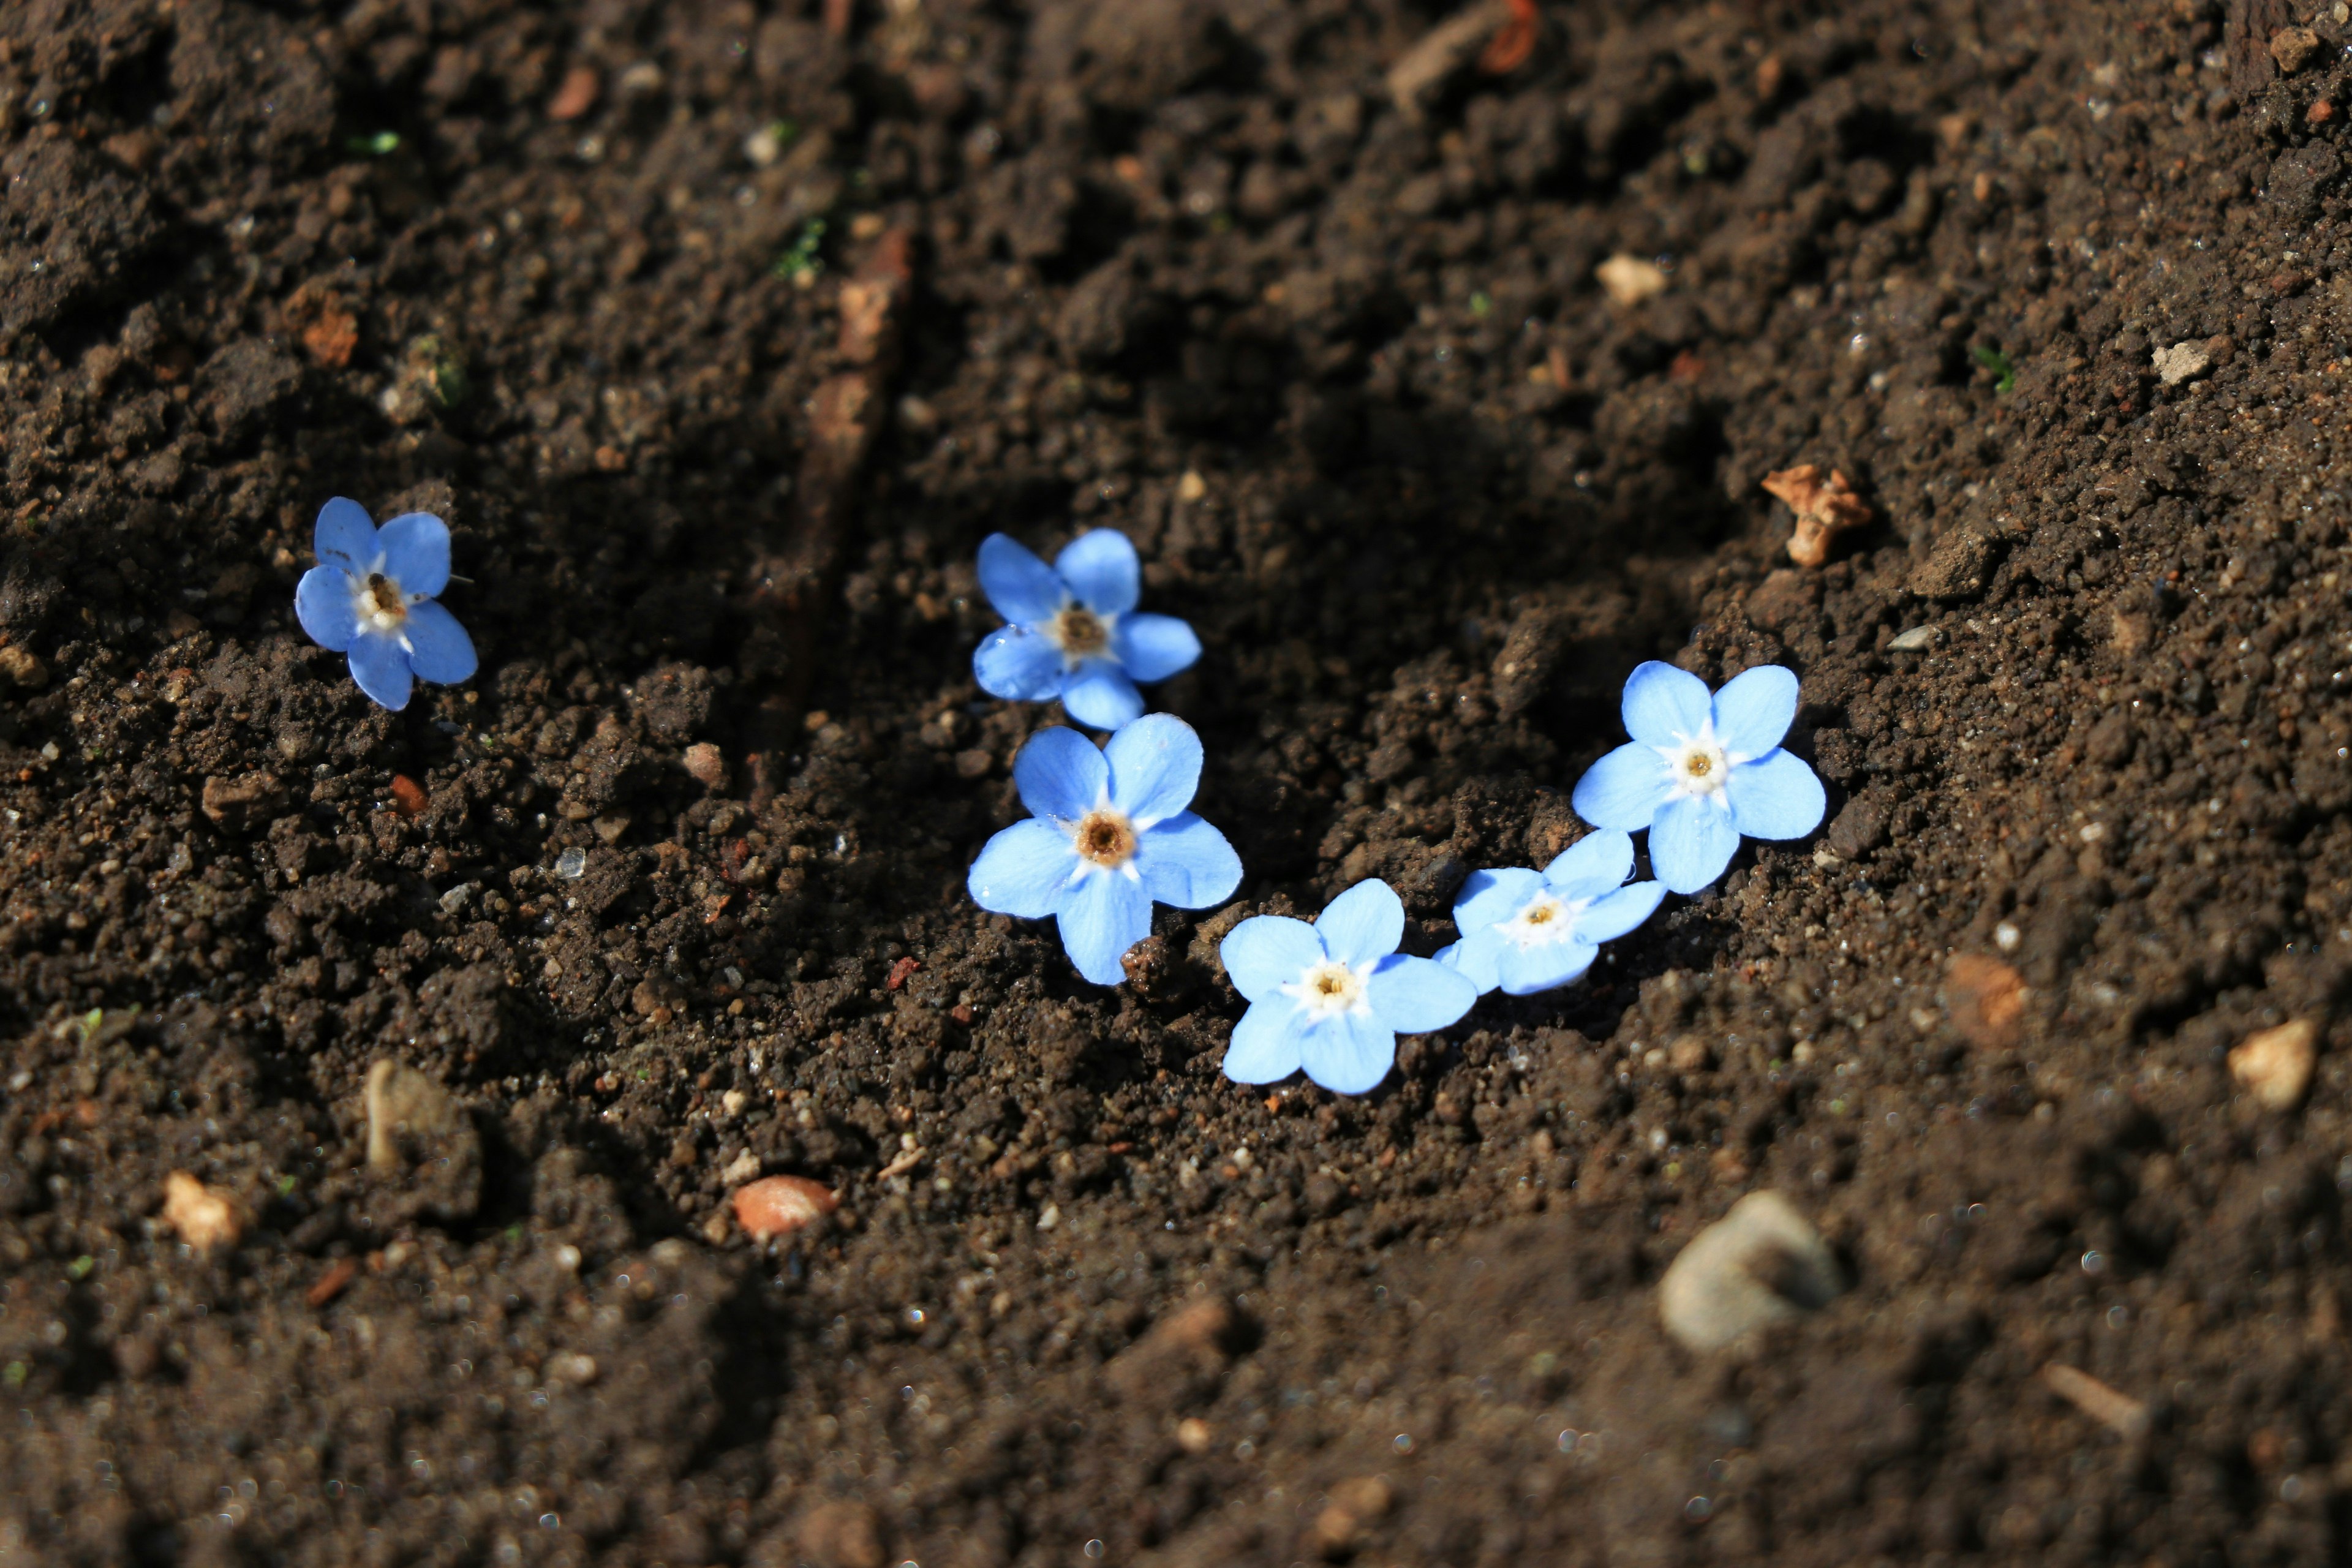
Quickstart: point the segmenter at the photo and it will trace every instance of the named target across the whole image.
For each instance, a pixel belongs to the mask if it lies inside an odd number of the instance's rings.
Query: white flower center
[[[1118,872],[1135,879],[1139,875],[1132,863],[1137,845],[1137,829],[1131,819],[1104,800],[1071,827],[1081,875]]]
[[[1655,748],[1667,763],[1673,793],[1679,797],[1712,798],[1719,806],[1728,805],[1722,795],[1730,767],[1748,759],[1728,753],[1717,739],[1711,718],[1695,737],[1677,733],[1673,744]]]
[[[1569,941],[1574,934],[1578,918],[1591,900],[1564,900],[1549,891],[1540,892],[1507,920],[1497,922],[1495,928],[1498,934],[1523,951]]]
[[[1304,970],[1297,981],[1281,985],[1280,990],[1297,999],[1311,1022],[1318,1023],[1350,1012],[1369,1012],[1369,999],[1362,974],[1339,960],[1327,959]]]
[[[1044,635],[1062,652],[1066,667],[1073,668],[1085,660],[1102,657],[1108,652],[1116,616],[1100,616],[1074,601],[1069,601],[1043,626]]]
[[[381,556],[365,574],[353,578],[353,611],[362,629],[388,635],[399,633],[406,621],[411,599],[405,595],[399,581],[384,574]]]

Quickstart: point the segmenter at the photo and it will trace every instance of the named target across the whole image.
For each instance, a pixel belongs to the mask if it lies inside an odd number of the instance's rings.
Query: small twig
[[[877,1172],[877,1180],[887,1180],[912,1170],[927,1157],[927,1150],[919,1147],[906,1151]]]
[[[2050,1363],[2042,1370],[2041,1378],[2048,1387],[2088,1415],[2128,1438],[2145,1433],[2149,1421],[2147,1403],[2126,1394],[2077,1368],[2061,1363]]]

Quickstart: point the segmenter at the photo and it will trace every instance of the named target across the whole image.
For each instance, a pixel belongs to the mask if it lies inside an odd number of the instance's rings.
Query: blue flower
[[[1657,879],[1672,891],[1693,894],[1721,877],[1743,837],[1774,840],[1801,838],[1817,828],[1825,809],[1824,788],[1807,763],[1779,747],[1796,712],[1800,682],[1791,671],[1775,665],[1748,669],[1711,696],[1700,679],[1660,661],[1637,666],[1624,688],[1622,717],[1633,740],[1601,758],[1578,783],[1571,797],[1575,810],[1595,826],[1630,831],[1649,828],[1649,857]]]
[[[1427,1033],[1454,1024],[1474,1005],[1479,992],[1470,979],[1432,960],[1397,954],[1406,919],[1399,897],[1384,881],[1370,879],[1358,883],[1332,900],[1314,924],[1278,915],[1245,920],[1225,937],[1219,951],[1228,975],[1251,1005],[1234,1031],[1222,1069],[1234,1082],[1270,1083],[1303,1068],[1308,1078],[1336,1093],[1360,1094],[1378,1085],[1394,1063],[1396,1035]]]
[[[1193,664],[1202,646],[1189,625],[1176,617],[1134,612],[1140,588],[1137,552],[1123,533],[1099,529],[1080,535],[1064,549],[1052,567],[1009,536],[994,533],[982,542],[978,558],[978,577],[993,607],[1011,624],[989,635],[975,650],[973,666],[980,686],[995,697],[1044,702],[1058,696],[1073,719],[1089,727],[1112,731],[1138,720],[1144,707],[1135,683],[1163,680]]]
[[[351,675],[364,694],[387,710],[401,710],[409,700],[413,678],[446,685],[469,679],[478,668],[476,651],[465,629],[435,599],[451,579],[449,531],[441,519],[426,513],[402,513],[377,529],[363,506],[339,497],[326,503],[317,520],[313,544],[320,562],[298,584],[296,608],[301,627],[322,647],[348,654]]]
[[[1197,790],[1203,752],[1195,731],[1173,716],[1155,713],[1120,728],[1101,751],[1075,729],[1055,726],[1034,735],[1014,759],[1014,782],[1033,817],[997,833],[985,846],[968,875],[970,895],[982,909],[1028,919],[1056,918],[1065,948],[1082,976],[1110,986],[1124,979],[1122,955],[1150,935],[1153,902],[1194,910],[1228,899],[1239,884],[1243,867],[1223,836],[1187,808]]]
[[[1509,994],[1528,994],[1565,985],[1583,976],[1598,956],[1598,944],[1636,929],[1657,908],[1666,889],[1655,881],[1624,886],[1633,868],[1633,842],[1623,831],[1604,828],[1590,835],[1553,859],[1542,872],[1518,868],[1477,871],[1465,882],[1453,913],[1462,939],[1435,956],[1472,980],[1482,993],[1499,988]]]

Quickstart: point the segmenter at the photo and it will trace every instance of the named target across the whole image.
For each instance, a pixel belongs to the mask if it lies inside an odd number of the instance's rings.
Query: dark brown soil
[[[894,0],[838,5],[602,0],[555,12],[479,0],[26,0],[0,10],[0,1563],[760,1564],[1955,1563],[2326,1564],[2352,1552],[2345,1190],[2352,1187],[2352,586],[2340,478],[2352,345],[2346,10],[2305,0],[1547,5],[1532,58],[1499,75],[1466,54],[1403,109],[1385,74],[1448,14],[1408,0]],[[1386,876],[1432,952],[1468,869],[1541,859],[1577,836],[1566,789],[1611,744],[1623,675],[1648,656],[1717,679],[1775,659],[1804,678],[1796,745],[1832,785],[1822,835],[1744,854],[1719,889],[1671,906],[1570,993],[1487,1001],[1364,1100],[1242,1089],[1216,1071],[1238,1004],[1213,961],[1233,921]],[[970,563],[992,529],[1044,547],[1107,523],[1140,546],[1152,607],[1192,617],[1209,651],[1154,697],[1207,740],[1202,808],[1248,866],[1241,903],[1163,922],[1115,993],[1077,981],[1047,930],[976,912],[962,870],[1015,806],[1009,756],[1052,712],[983,700],[968,654],[992,624]],[[448,518],[481,676],[383,714],[292,623],[312,516],[331,494]],[[1743,1360],[1687,1355],[1659,1327],[1656,1278],[1741,1193],[1774,1188],[1816,1218],[1853,1289]],[[1846,472],[1881,519],[1801,572],[1763,475],[1804,461]],[[898,364],[841,341],[841,283],[902,234],[914,263]],[[2249,1032],[2295,1018],[2321,1030],[2308,1100],[2264,1110],[2223,1060]],[[837,1214],[764,1248],[733,1226],[728,1195],[755,1168],[835,1187]],[[370,1173],[362,1087],[379,1059],[421,1072],[403,1170]],[[877,392],[878,444],[844,486],[825,397],[845,373]],[[231,1200],[240,1235],[204,1252],[163,1210],[173,1172]],[[2057,1364],[2145,1405],[2111,1426],[2053,1391]],[[1655,259],[1665,289],[1623,305],[1594,276],[1613,254]]]

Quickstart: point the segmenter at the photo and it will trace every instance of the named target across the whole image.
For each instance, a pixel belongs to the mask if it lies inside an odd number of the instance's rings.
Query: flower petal
[[[1780,666],[1762,666],[1745,671],[1723,686],[1713,697],[1717,738],[1727,752],[1737,761],[1759,757],[1780,746],[1796,715],[1799,699],[1799,679],[1793,672]]]
[[[1820,825],[1825,811],[1825,792],[1818,777],[1805,762],[1784,750],[1774,750],[1756,761],[1731,767],[1724,784],[1732,822],[1742,835],[1761,839],[1780,840],[1804,837]]]
[[[1091,660],[1066,678],[1061,695],[1065,709],[1074,720],[1091,728],[1114,731],[1135,721],[1144,712],[1141,697],[1125,672],[1108,659]]]
[[[1544,885],[1544,875],[1526,868],[1501,868],[1475,872],[1463,883],[1454,908],[1454,921],[1465,938],[1516,915]]]
[[[1596,943],[1616,939],[1641,926],[1656,910],[1667,889],[1657,881],[1647,881],[1622,887],[1595,900],[1579,916],[1574,931],[1579,938]]]
[[[1711,717],[1711,699],[1704,680],[1664,662],[1651,660],[1639,665],[1629,679],[1623,690],[1622,717],[1632,739],[1652,746],[1664,746],[1700,733]]]
[[[1433,960],[1464,975],[1483,994],[1496,989],[1500,982],[1496,960],[1504,941],[1489,926],[1440,951]]]
[[[1098,749],[1077,730],[1056,725],[1034,733],[1017,752],[1013,766],[1014,784],[1024,805],[1035,816],[1073,824],[1093,809],[1105,794],[1109,769]]]
[[[1133,863],[1147,893],[1156,901],[1181,909],[1202,910],[1227,900],[1238,887],[1243,868],[1237,854],[1221,832],[1192,812],[1181,813],[1139,833]]]
[[[331,499],[320,510],[314,529],[314,552],[322,564],[341,565],[354,575],[362,575],[368,571],[377,552],[376,528],[368,510],[353,500],[339,497]]]
[[[1079,601],[1098,616],[1122,616],[1134,608],[1139,595],[1139,565],[1134,546],[1123,533],[1112,529],[1097,529],[1079,535],[1057,556],[1054,568]]]
[[[1125,980],[1122,955],[1150,934],[1151,900],[1139,883],[1117,873],[1085,876],[1061,904],[1057,921],[1065,949],[1082,976],[1097,984],[1117,985]]]
[[[323,564],[309,570],[299,582],[296,599],[297,620],[316,643],[331,651],[347,651],[357,635],[359,625],[352,576],[338,564]]]
[[[967,884],[971,898],[983,910],[1026,919],[1041,919],[1055,913],[1079,864],[1072,837],[1047,820],[1034,817],[1016,823],[992,836],[969,870]]]
[[[1298,981],[1307,969],[1324,961],[1327,956],[1322,941],[1308,923],[1286,916],[1255,916],[1241,921],[1221,942],[1218,955],[1237,992],[1253,1002],[1277,995],[1279,986]]]
[[[1617,748],[1598,760],[1579,780],[1571,795],[1574,809],[1584,820],[1597,826],[1631,832],[1649,826],[1657,810],[1669,797],[1671,791],[1667,764],[1656,750],[1637,741]]]
[[[1060,695],[1066,672],[1062,653],[1047,637],[1019,626],[1008,626],[992,632],[974,648],[973,670],[980,686],[992,696],[1012,700],[1042,701]]]
[[[1588,941],[1570,940],[1524,949],[1507,943],[1498,956],[1499,987],[1506,994],[1525,995],[1559,988],[1584,976],[1597,958],[1599,949]]]
[[[1544,880],[1565,899],[1595,898],[1623,884],[1633,872],[1633,848],[1630,836],[1622,829],[1606,828],[1591,833],[1550,861],[1543,873]]]
[[[1008,535],[995,532],[983,541],[978,552],[977,574],[982,588],[998,613],[1013,625],[1034,626],[1049,620],[1063,605],[1069,595],[1062,580],[1041,558]]]
[[[398,515],[385,522],[377,536],[377,547],[384,555],[383,572],[399,584],[403,592],[411,596],[435,597],[445,590],[450,578],[450,533],[444,521],[430,513],[414,512]]]
[[[1455,1024],[1475,1003],[1479,991],[1470,976],[1428,959],[1393,953],[1379,962],[1366,983],[1370,1011],[1385,1027],[1402,1034],[1424,1033]]]
[[[1132,614],[1121,616],[1112,626],[1111,650],[1134,681],[1150,683],[1164,679],[1194,664],[1202,650],[1200,640],[1188,623],[1176,617],[1156,614]]]
[[[356,636],[348,648],[349,666],[353,679],[364,694],[388,710],[397,711],[405,708],[411,695],[413,674],[406,654],[392,637],[373,632]]]
[[[1275,1082],[1298,1070],[1301,1062],[1302,1016],[1294,999],[1278,995],[1253,1004],[1234,1028],[1222,1067],[1225,1076],[1235,1082],[1255,1085]]]
[[[478,656],[469,636],[446,608],[436,602],[426,601],[411,605],[402,632],[412,669],[420,679],[440,684],[454,684],[472,679],[478,668]]]
[[[1359,882],[1330,901],[1314,925],[1329,956],[1360,970],[1395,952],[1403,935],[1405,914],[1399,896],[1383,880],[1372,879]]]
[[[1395,1032],[1370,1017],[1348,1012],[1304,1030],[1300,1044],[1301,1064],[1308,1078],[1322,1087],[1337,1093],[1362,1094],[1378,1086],[1394,1064]],[[1466,990],[1470,984],[1454,976]]]
[[[1106,744],[1103,754],[1109,768],[1111,801],[1141,828],[1185,811],[1197,789],[1204,753],[1198,733],[1186,722],[1164,712],[1141,717],[1119,729]]]
[[[1672,801],[1659,812],[1649,835],[1649,855],[1657,880],[1669,890],[1687,894],[1698,892],[1721,876],[1738,847],[1740,835],[1732,823],[1729,813],[1705,798],[1683,797]]]

